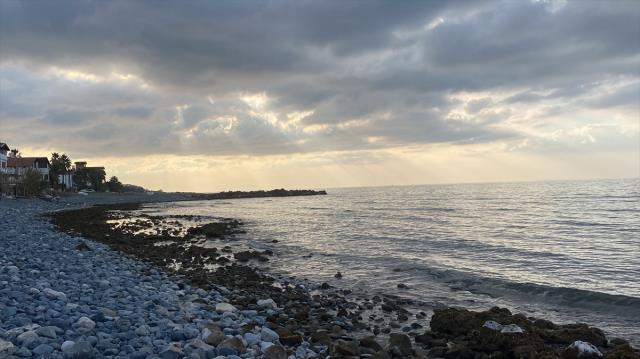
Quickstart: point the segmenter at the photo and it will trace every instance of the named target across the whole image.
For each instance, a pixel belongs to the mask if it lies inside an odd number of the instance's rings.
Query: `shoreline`
[[[238,309],[232,312],[254,311],[265,319],[261,326],[275,330],[283,349],[293,355],[302,354],[301,346],[307,354],[293,357],[312,357],[311,354],[331,353],[335,357],[414,357],[419,358],[442,357],[449,358],[496,354],[511,357],[517,353],[534,357],[566,357],[566,348],[577,340],[594,342],[607,357],[617,358],[613,352],[625,350],[633,355],[637,355],[620,340],[609,343],[600,330],[586,326],[556,325],[548,321],[533,320],[498,309],[475,314],[462,309],[442,308],[429,322],[425,313],[409,313],[404,307],[409,304],[398,298],[367,298],[349,291],[316,284],[302,286],[297,282],[282,283],[258,269],[239,263],[217,267],[214,277],[202,270],[196,271],[182,269],[174,270],[167,266],[166,258],[201,258],[195,262],[201,267],[213,257],[232,257],[228,260],[238,262],[244,256],[269,259],[270,253],[248,253],[242,254],[195,249],[180,254],[177,247],[156,246],[152,249],[147,242],[140,248],[132,248],[130,235],[109,232],[105,217],[99,215],[115,209],[130,210],[137,208],[140,204],[121,204],[112,206],[97,206],[86,208],[79,212],[54,212],[53,216],[68,216],[66,230],[79,233],[95,241],[89,242],[89,247],[101,242],[129,257],[142,260],[164,268],[172,281],[189,283],[181,285],[208,292],[231,291],[226,300]],[[514,324],[523,329],[524,333],[505,333],[484,327],[487,320],[494,320],[503,325]],[[398,327],[385,334],[380,327],[376,333],[374,322],[385,315],[397,318]],[[246,336],[257,335],[254,328],[237,335],[246,340]],[[258,356],[265,355],[260,348],[255,348]],[[217,233],[222,238],[230,234],[223,231]],[[168,239],[161,236],[150,240],[160,241]],[[182,342],[178,349],[183,349],[188,345]],[[167,256],[168,250],[178,257]],[[240,224],[230,229],[242,229]],[[426,330],[430,323],[432,331]]]

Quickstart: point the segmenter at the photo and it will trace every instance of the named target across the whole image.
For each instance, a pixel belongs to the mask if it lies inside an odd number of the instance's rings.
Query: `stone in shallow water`
[[[279,335],[274,331],[266,327],[263,327],[261,331],[261,339],[264,341],[270,342],[274,342],[278,340],[279,339]]]

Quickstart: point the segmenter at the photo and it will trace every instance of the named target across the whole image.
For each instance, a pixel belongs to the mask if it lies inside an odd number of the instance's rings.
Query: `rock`
[[[39,335],[45,337],[53,339],[57,339],[57,335],[56,331],[57,327],[51,326],[47,326],[43,327],[37,328],[35,332]]]
[[[227,338],[224,334],[220,329],[214,328],[216,329],[211,330],[205,329],[203,332],[203,339],[207,344],[215,346],[219,345],[222,341],[226,340]]]
[[[487,321],[483,324],[484,329],[485,328],[486,328],[497,331],[501,331],[503,329],[503,325],[501,325],[501,324],[491,320]]]
[[[20,344],[25,347],[31,347],[31,344],[36,342],[40,339],[37,333],[33,331],[27,331],[17,336],[17,340],[18,344]]]
[[[343,277],[343,276],[339,270],[334,276],[335,278],[340,279]]]
[[[140,325],[135,331],[136,335],[141,336],[149,336],[151,333],[150,327],[147,325]]]
[[[578,359],[576,358],[591,359],[601,358],[604,356],[597,347],[592,344],[588,342],[580,341],[576,341],[566,348],[562,355],[562,358],[569,359]]]
[[[599,347],[605,347],[608,345],[605,334],[600,329],[591,327],[585,324],[571,324],[559,326],[555,329],[545,331],[545,341],[554,344],[564,344],[569,345],[577,341],[582,341],[591,343]]]
[[[32,353],[39,356],[49,353],[53,352],[54,350],[55,349],[51,346],[47,344],[40,344],[32,350]]]
[[[91,249],[87,244],[85,241],[80,241],[80,242],[75,248],[76,250],[81,251],[90,251]]]
[[[92,332],[96,325],[94,321],[89,318],[85,316],[79,318],[77,322],[76,321],[75,326],[77,330],[80,334],[87,334],[91,332]]]
[[[64,341],[61,346],[61,351],[66,352],[76,343],[72,341]]]
[[[11,342],[1,339],[0,340],[0,354],[5,354],[9,353],[9,354],[15,350],[15,346]]]
[[[455,336],[464,335],[472,330],[481,326],[483,322],[478,320],[474,313],[465,309],[449,308],[435,310],[430,322],[431,330],[434,332],[448,334]]]
[[[319,330],[312,334],[311,339],[313,342],[318,343],[324,345],[329,345],[331,342],[331,338],[329,334],[326,330]]]
[[[67,297],[65,293],[58,291],[56,291],[50,288],[45,288],[42,292],[44,293],[47,298],[63,301],[67,301]]]
[[[330,350],[331,356],[339,357],[348,356],[357,356],[359,352],[357,344],[354,341],[338,340],[330,345]]]
[[[233,312],[237,311],[237,308],[234,306],[228,303],[217,303],[215,308],[216,312],[221,313],[229,312]]]
[[[64,354],[65,358],[72,359],[85,359],[94,358],[94,354],[92,346],[86,341],[79,341],[69,346],[67,346],[66,350],[63,349]],[[63,345],[64,348],[64,342]]]
[[[179,359],[183,358],[185,354],[184,353],[180,348],[174,345],[170,345],[167,347],[162,351],[159,354],[162,359]]]
[[[399,283],[397,286],[398,289],[407,289],[409,288],[406,284],[402,283]]]
[[[412,351],[412,347],[411,340],[407,335],[403,334],[396,333],[392,333],[389,337],[388,347],[387,350],[391,353],[398,356],[402,356],[402,357],[411,355]]]
[[[286,335],[282,335],[279,339],[282,344],[288,346],[295,346],[300,345],[303,341],[303,339],[301,335],[295,334],[287,334]]]
[[[522,333],[525,331],[517,325],[515,324],[510,324],[508,325],[503,326],[500,332],[504,334],[517,334]]]
[[[244,336],[245,341],[246,341],[248,346],[252,346],[257,344],[260,342],[261,338],[262,337],[258,334],[250,333],[245,333]]]
[[[381,345],[376,341],[375,336],[366,336],[368,337],[361,338],[359,342],[360,346],[371,349],[376,352],[380,351],[383,349]]]
[[[269,308],[276,309],[277,307],[277,306],[274,300],[270,298],[269,299],[259,300],[257,301],[257,305],[262,308]]]
[[[218,350],[225,349],[231,349],[235,351],[240,354],[244,353],[247,350],[241,340],[236,337],[232,337],[225,340],[220,343],[217,347]]]
[[[272,345],[265,350],[263,354],[264,354],[264,359],[287,359],[287,354],[284,348],[280,345]]]
[[[263,327],[261,331],[261,338],[263,341],[270,342],[274,342],[278,341],[279,337],[279,335],[274,331],[266,327]]]

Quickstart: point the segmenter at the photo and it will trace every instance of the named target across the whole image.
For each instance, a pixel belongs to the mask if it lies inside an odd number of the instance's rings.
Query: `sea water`
[[[394,294],[423,301],[427,307],[460,306],[478,310],[497,305],[507,307],[514,311],[562,323],[585,322],[640,345],[640,179],[616,180],[402,186],[329,189],[327,196],[244,199],[217,201],[182,202],[149,205],[144,211],[156,214],[185,214],[236,218],[243,221],[247,232],[238,238],[257,248],[270,248],[277,254],[268,266],[273,271],[357,290]],[[338,270],[344,275],[340,280],[333,278]],[[409,289],[397,289],[400,283],[407,285]]]

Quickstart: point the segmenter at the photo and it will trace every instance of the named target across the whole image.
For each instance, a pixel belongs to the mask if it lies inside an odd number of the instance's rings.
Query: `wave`
[[[533,301],[568,306],[574,309],[585,309],[591,311],[605,313],[614,313],[640,318],[640,298],[621,294],[614,294],[575,288],[554,286],[542,284],[517,282],[494,277],[487,277],[476,274],[450,269],[443,269],[425,266],[418,266],[414,264],[406,267],[397,267],[392,270],[396,272],[418,271],[431,277],[438,281],[446,284],[454,291],[465,290],[474,294],[485,295],[495,298],[514,298],[530,302]]]

